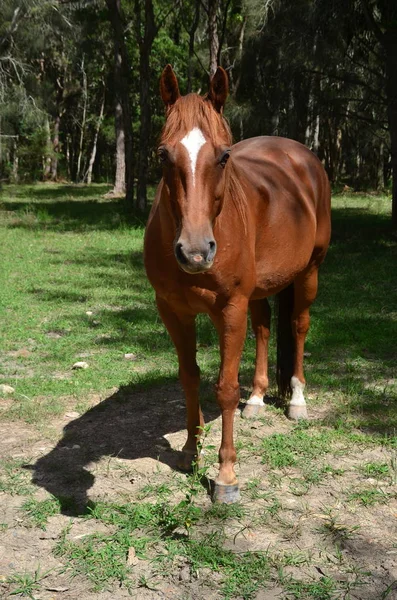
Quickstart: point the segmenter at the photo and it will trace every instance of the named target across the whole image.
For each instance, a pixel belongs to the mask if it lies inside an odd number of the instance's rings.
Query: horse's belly
[[[279,253],[265,253],[263,257],[258,258],[256,264],[256,278],[255,289],[250,299],[258,299],[273,295],[277,293],[291,283],[296,277],[300,273],[305,270],[311,260],[314,244],[303,245],[299,248],[295,246],[295,251]],[[274,256],[283,257],[276,260],[273,258]]]

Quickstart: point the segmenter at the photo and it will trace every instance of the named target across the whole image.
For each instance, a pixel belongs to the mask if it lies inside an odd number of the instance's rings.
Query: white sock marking
[[[305,385],[296,377],[294,376],[291,378],[292,396],[291,400],[289,404],[291,406],[305,406],[306,404],[304,397],[303,392]]]
[[[263,396],[253,395],[247,402],[247,404],[251,405],[255,405],[264,406]]]
[[[195,173],[196,165],[198,154],[201,148],[206,142],[202,132],[199,128],[195,127],[181,140],[181,142],[187,150],[189,155],[192,172],[193,182],[193,186],[195,186]]]

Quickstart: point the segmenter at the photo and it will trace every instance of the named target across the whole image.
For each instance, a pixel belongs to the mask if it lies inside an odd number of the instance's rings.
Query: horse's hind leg
[[[295,420],[307,418],[307,410],[304,395],[305,380],[303,368],[305,339],[309,330],[310,322],[309,310],[311,305],[316,298],[318,285],[318,266],[313,264],[310,268],[296,278],[294,282],[294,305],[292,317],[292,331],[295,343],[293,374],[291,378],[291,384],[292,396],[289,402],[288,411],[288,417]]]
[[[258,415],[264,405],[263,399],[266,393],[268,386],[268,347],[270,332],[271,309],[267,298],[250,302],[249,307],[250,307],[252,328],[256,338],[256,353],[255,372],[253,382],[253,391],[246,405],[242,414],[243,418],[252,418]]]
[[[160,315],[172,339],[178,354],[179,368],[179,377],[185,394],[187,414],[187,424],[188,438],[182,450],[182,454],[177,466],[182,470],[189,471],[192,467],[192,463],[197,460],[197,447],[198,439],[201,434],[204,423],[199,401],[200,371],[196,361],[196,342],[195,317],[191,315],[181,315],[174,312],[165,301],[157,297],[157,304]]]

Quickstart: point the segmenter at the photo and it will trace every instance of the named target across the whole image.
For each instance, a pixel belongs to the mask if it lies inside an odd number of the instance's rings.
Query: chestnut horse
[[[239,365],[246,334],[248,307],[256,340],[256,362],[252,393],[242,416],[254,417],[261,408],[268,385],[267,365],[270,313],[267,296],[278,295],[277,376],[280,396],[289,399],[288,416],[293,419],[307,418],[307,412],[303,392],[305,384],[303,369],[304,341],[309,328],[309,308],[316,297],[319,265],[323,261],[330,240],[330,186],[322,164],[312,152],[298,142],[278,137],[255,137],[233,145],[230,130],[222,114],[228,91],[228,80],[224,69],[218,68],[210,83],[209,93],[203,97],[193,93],[182,98],[173,69],[168,65],[163,72],[160,84],[161,95],[166,107],[166,122],[162,132],[158,153],[163,166],[163,174],[150,215],[145,236],[145,265],[148,277],[155,290],[159,313],[173,341],[178,355],[180,380],[186,397],[188,437],[182,452],[181,468],[189,469],[197,456],[197,439],[204,424],[199,401],[200,372],[196,360],[195,316],[199,313],[207,313],[216,327],[220,340],[221,363],[216,393],[222,416],[222,438],[219,453],[219,474],[215,483],[214,498],[222,502],[236,502],[240,496],[234,468],[236,457],[233,439],[233,423],[240,396],[238,377]]]

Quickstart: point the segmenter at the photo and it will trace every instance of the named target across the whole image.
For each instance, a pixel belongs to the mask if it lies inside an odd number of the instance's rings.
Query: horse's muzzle
[[[186,244],[180,241],[175,244],[175,256],[180,267],[186,272],[190,274],[202,273],[210,269],[213,263],[216,252],[216,241],[212,239],[208,241],[205,239],[201,245],[193,248]]]

